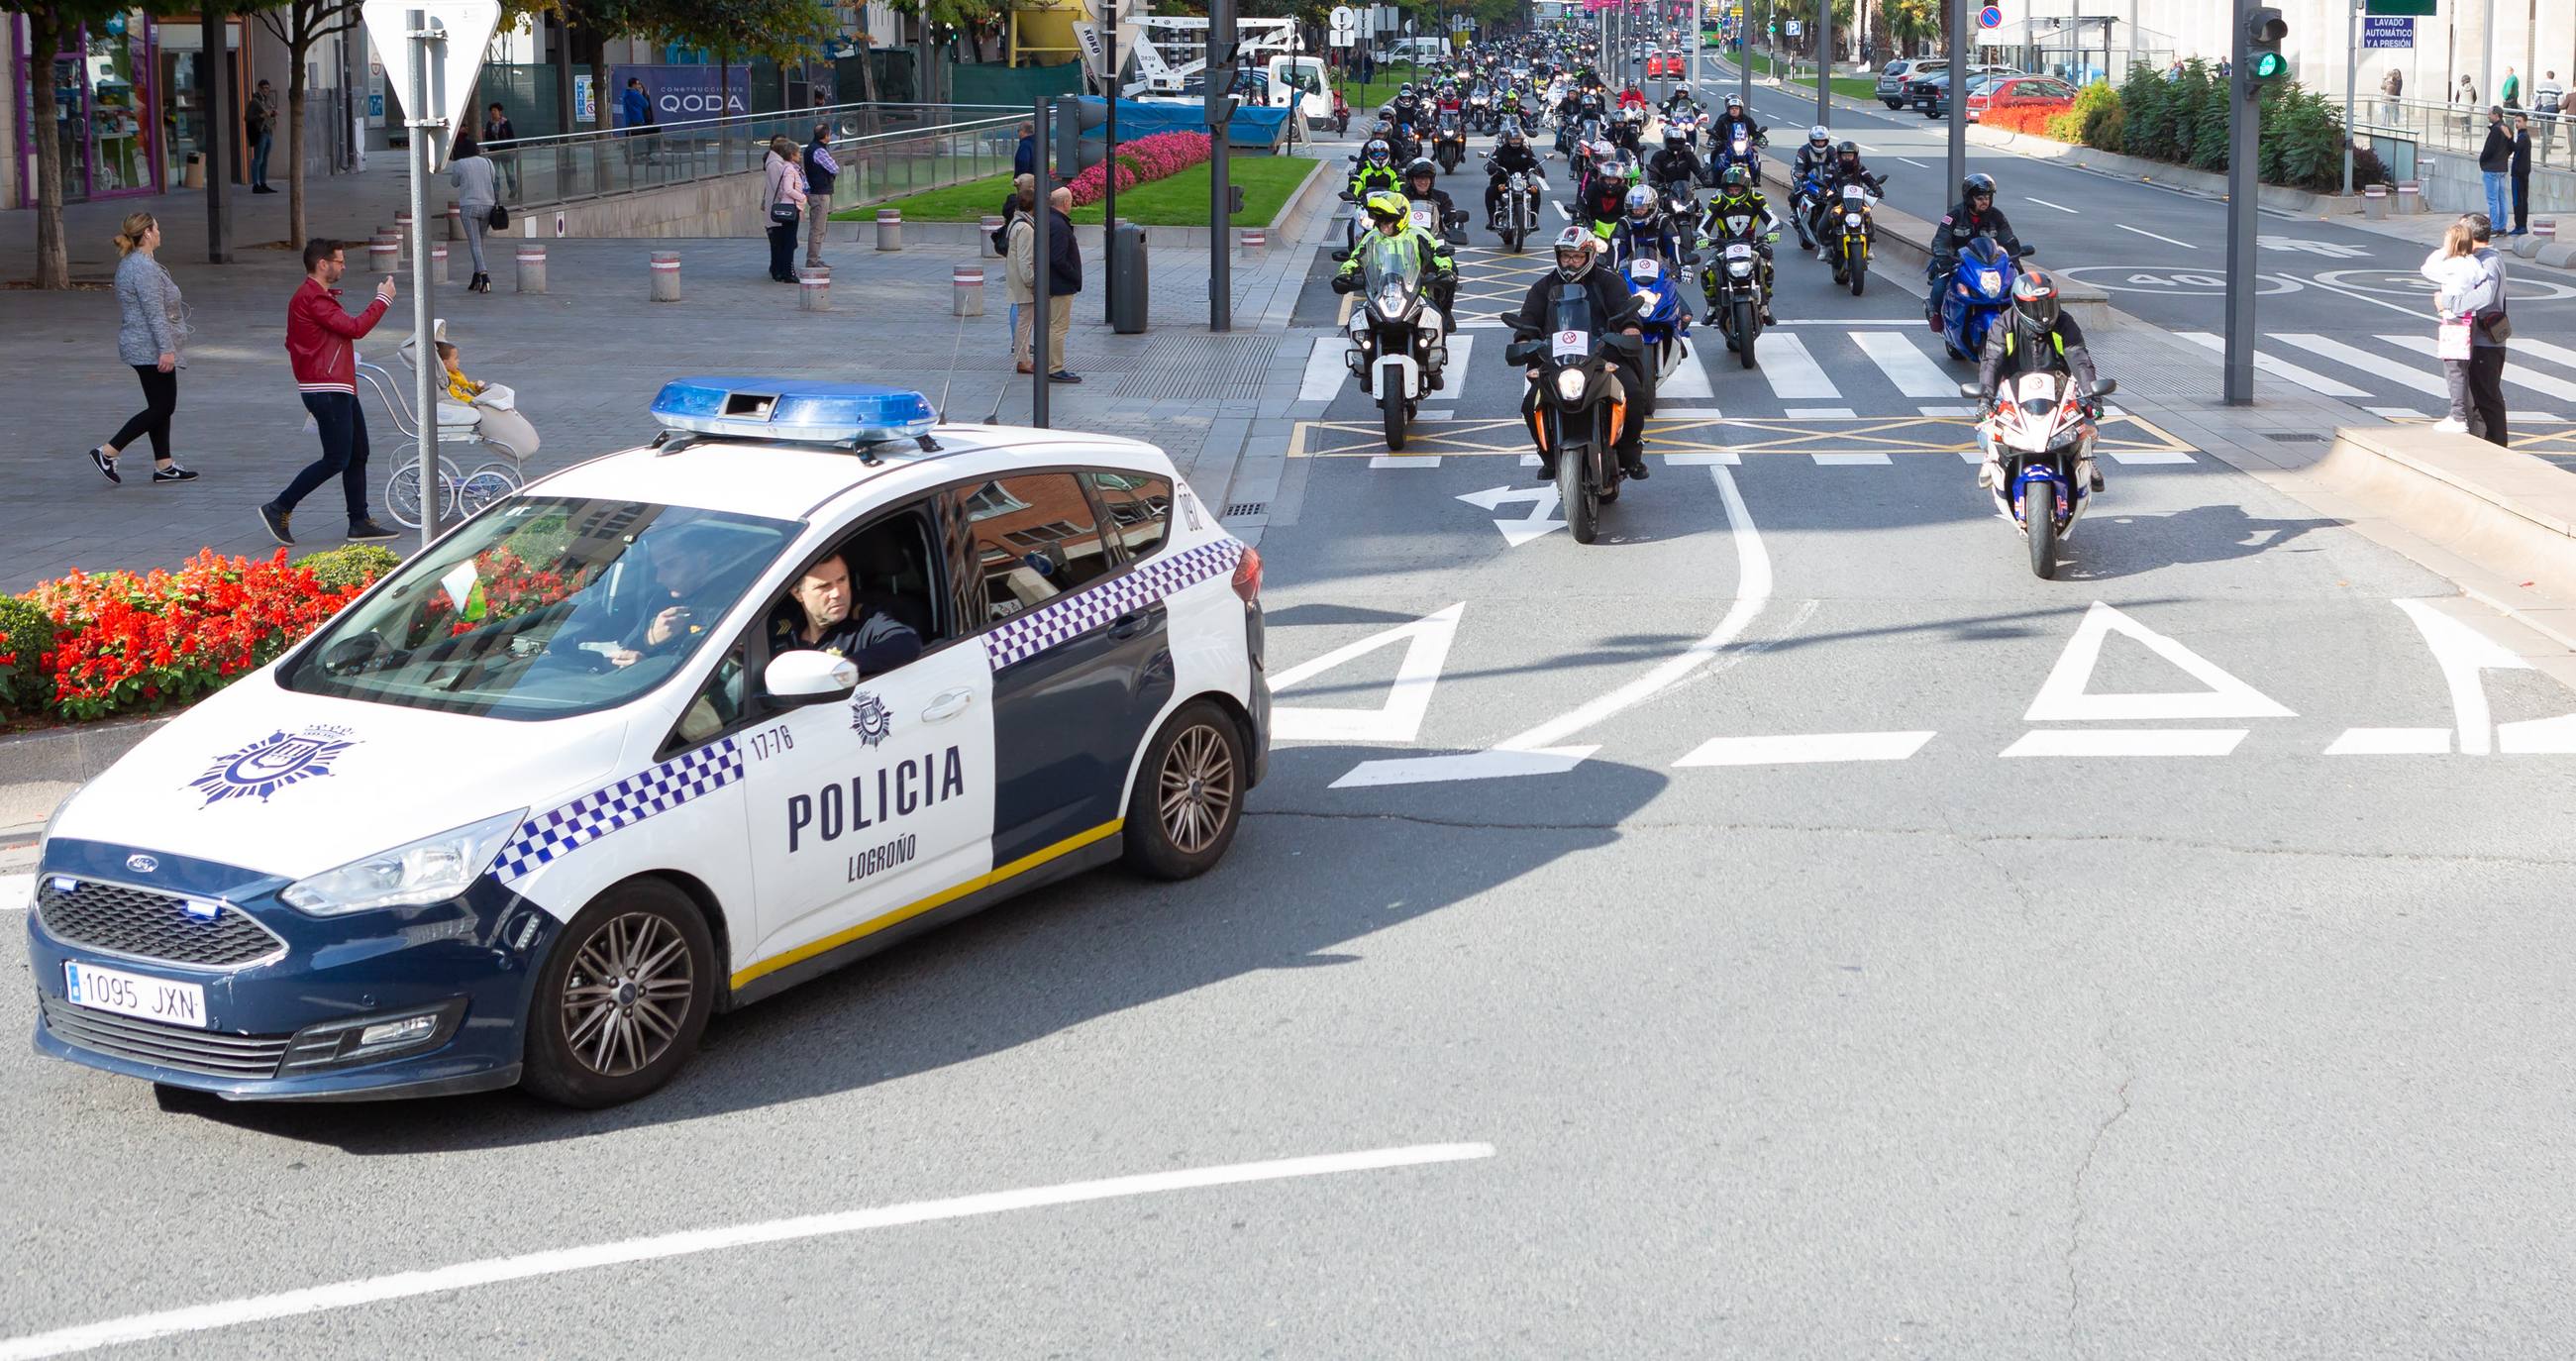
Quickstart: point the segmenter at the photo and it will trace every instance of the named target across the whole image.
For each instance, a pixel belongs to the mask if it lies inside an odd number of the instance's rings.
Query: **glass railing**
[[[761,171],[772,137],[785,136],[802,150],[817,122],[832,124],[832,154],[843,169],[832,194],[835,204],[857,204],[1007,172],[1015,159],[1018,125],[1029,111],[1007,107],[877,103],[841,105],[777,113],[582,132],[488,144],[482,149],[495,163],[501,198],[515,210],[603,197]]]
[[[2409,158],[2436,153],[2475,158],[2486,143],[2488,103],[2440,103],[2410,99],[2392,99],[2380,94],[2356,95],[2353,118],[2356,141],[2369,146],[2384,138],[2411,144],[2411,151],[2400,155]],[[2530,112],[2534,165],[2576,166],[2576,120],[2563,113],[2555,115]],[[2504,125],[2509,135],[2514,127],[2514,110],[2508,110]],[[2392,163],[2391,172],[2398,179],[2414,178]],[[2391,159],[2386,153],[2397,148],[2383,148],[2383,160]]]

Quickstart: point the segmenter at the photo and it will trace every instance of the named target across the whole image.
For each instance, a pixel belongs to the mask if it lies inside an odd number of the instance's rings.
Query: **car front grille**
[[[255,919],[229,904],[218,905],[211,921],[189,913],[190,899],[111,883],[48,876],[40,886],[37,903],[44,929],[65,943],[134,959],[210,969],[237,968],[282,952],[285,943]]]
[[[40,999],[44,1027],[70,1045],[105,1055],[209,1076],[244,1079],[264,1079],[274,1077],[291,1036],[240,1035],[190,1029],[82,1008],[46,995]]]

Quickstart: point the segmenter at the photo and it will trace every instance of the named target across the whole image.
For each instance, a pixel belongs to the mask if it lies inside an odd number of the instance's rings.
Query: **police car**
[[[649,1093],[685,1063],[709,1018],[1025,890],[1113,860],[1170,880],[1204,873],[1226,853],[1267,755],[1259,556],[1224,530],[1155,447],[1112,437],[937,423],[921,394],[866,384],[703,378],[670,382],[654,402],[660,437],[533,482],[412,558],[282,658],[178,716],[65,803],[46,829],[28,926],[41,1051],[101,1069],[245,1100],[435,1095],[520,1084],[553,1101],[596,1107]]]

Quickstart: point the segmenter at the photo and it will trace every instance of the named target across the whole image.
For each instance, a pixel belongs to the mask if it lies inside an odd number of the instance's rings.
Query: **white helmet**
[[[1598,238],[1580,225],[1568,225],[1553,244],[1559,277],[1568,282],[1579,281],[1589,273],[1593,265]],[[1562,256],[1569,251],[1579,252],[1580,258],[1576,264],[1568,267]]]
[[[1821,148],[1829,145],[1831,140],[1829,130],[1824,124],[1811,125],[1809,133],[1809,145]]]

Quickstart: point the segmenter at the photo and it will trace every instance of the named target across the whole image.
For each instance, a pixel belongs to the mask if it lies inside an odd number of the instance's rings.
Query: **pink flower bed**
[[[1114,167],[1117,188],[1122,191],[1167,177],[1212,158],[1211,140],[1206,133],[1174,132],[1159,133],[1120,143],[1111,159],[1082,171],[1068,183],[1076,206],[1099,202],[1106,193],[1108,171]]]

